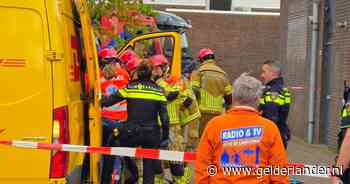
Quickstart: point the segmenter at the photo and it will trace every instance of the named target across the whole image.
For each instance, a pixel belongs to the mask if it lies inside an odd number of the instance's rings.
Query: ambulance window
[[[165,56],[169,58],[172,58],[173,54],[174,42],[172,37],[164,37],[163,42],[163,51]]]
[[[174,39],[171,37],[156,37],[158,38],[154,38],[143,40],[141,40],[135,43],[135,47],[134,49],[137,54],[143,58],[149,58],[154,55],[161,54],[167,57],[170,63],[172,59],[174,48]]]

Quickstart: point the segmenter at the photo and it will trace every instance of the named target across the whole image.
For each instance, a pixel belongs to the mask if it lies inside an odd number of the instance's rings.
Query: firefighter
[[[338,135],[338,155],[336,159],[336,162],[335,167],[338,168],[343,168],[343,173],[332,173],[336,176],[332,178],[332,184],[337,184],[341,181],[340,180],[344,183],[350,183],[350,158],[349,154],[350,146],[350,130],[349,132],[350,124],[350,101],[349,103],[350,95],[350,88],[346,85],[346,81],[345,83],[344,96],[343,95],[344,100],[344,104],[341,111],[341,120],[340,131]]]
[[[141,60],[137,53],[135,52],[131,49],[126,49],[119,57],[119,58],[122,62],[124,65],[124,66],[128,72],[131,80],[133,80],[137,78],[136,72],[137,66],[139,66],[141,64]]]
[[[180,122],[181,122],[184,135],[185,149],[187,151],[195,151],[198,142],[199,136],[199,127],[201,114],[200,112],[198,103],[196,98],[193,92],[190,82],[187,78],[183,77],[182,80],[182,90],[184,94],[192,99],[192,103],[186,108],[181,109],[180,114]],[[191,183],[193,172],[193,170],[189,164],[185,163],[184,174],[184,183]]]
[[[229,82],[227,75],[216,63],[214,53],[211,49],[207,48],[199,50],[198,56],[200,64],[199,68],[197,70],[193,71],[191,77],[193,89],[199,102],[199,106],[201,114],[200,131],[200,135],[201,135],[208,121],[214,117],[223,113],[225,107],[227,109],[231,106],[232,100],[231,94],[232,92],[232,87]]]
[[[123,88],[127,85],[129,78],[128,73],[121,67],[120,62],[117,58],[117,52],[112,48],[107,48],[100,51],[99,54],[101,65],[103,67],[103,71],[101,77],[101,88],[103,96],[108,96],[113,93],[119,89]],[[102,146],[117,146],[114,135],[114,130],[122,125],[121,123],[125,122],[127,117],[127,107],[126,100],[124,100],[111,105],[113,106],[103,108],[101,114],[103,126]],[[106,155],[107,156],[103,156],[102,169],[102,177],[101,182],[107,184],[111,183],[113,169],[115,157]],[[118,172],[114,174],[120,174],[120,168]]]
[[[167,76],[168,65],[169,63],[166,57],[162,55],[154,55],[148,60],[153,66],[153,77],[160,86],[165,90],[165,94],[167,98],[167,108],[169,116],[170,130],[170,139],[169,150],[176,151],[184,151],[184,141],[182,128],[180,118],[180,112],[182,108],[186,108],[190,106],[192,102],[192,98],[187,98],[182,92],[181,87],[180,80],[175,80]],[[184,181],[184,167],[183,163],[170,162],[170,169],[171,173],[176,184],[182,184]]]
[[[197,141],[199,137],[199,123],[201,115],[196,97],[193,92],[193,90],[190,84],[190,81],[185,78],[182,78],[182,90],[184,94],[190,98],[191,98],[192,102],[187,108],[183,108],[180,112],[180,120],[185,130],[184,136],[186,144],[186,150],[187,150],[191,151],[195,149]]]
[[[143,63],[136,70],[136,79],[129,82],[126,88],[118,90],[117,92],[107,97],[103,96],[101,102],[103,107],[109,106],[125,99],[127,100],[127,109],[128,115],[126,123],[122,126],[119,134],[121,146],[130,147],[135,147],[140,146],[144,148],[149,148],[158,149],[162,146],[166,146],[169,141],[169,119],[166,106],[167,100],[161,87],[151,80],[152,74],[152,67],[147,64]],[[155,172],[160,171],[160,161],[151,159],[143,159],[143,184],[153,184]],[[161,130],[158,124],[158,116],[161,121]],[[133,170],[131,174],[137,174],[137,170]]]
[[[180,120],[182,124],[183,133],[185,149],[187,151],[194,151],[197,146],[198,141],[199,137],[199,130],[200,120],[201,114],[199,108],[198,101],[193,91],[192,84],[190,80],[191,79],[191,75],[194,70],[198,69],[200,63],[196,60],[192,60],[191,62],[182,62],[182,78],[181,83],[183,93],[190,97],[193,101],[191,105],[187,108],[183,108],[180,112]],[[193,170],[189,164],[185,163],[184,174],[184,183],[191,183],[193,174]]]
[[[288,178],[287,174],[283,175],[267,175],[256,173],[245,173],[245,169],[263,168],[272,166],[274,170],[280,168],[285,168],[289,165],[286,154],[277,126],[269,120],[261,117],[257,109],[259,102],[259,98],[262,92],[263,85],[260,81],[246,74],[244,74],[235,80],[233,87],[233,108],[229,110],[223,115],[213,118],[208,124],[204,131],[197,149],[195,167],[196,176],[195,181],[196,184],[224,184],[235,183],[254,184],[258,183],[271,184],[288,184]],[[234,172],[229,175],[224,171],[234,171],[239,168],[244,169],[238,174]]]
[[[281,71],[281,69],[274,61],[268,60],[262,65],[262,69],[261,78],[265,84],[265,88],[262,96],[260,100],[260,104],[259,109],[262,113],[262,116],[274,122],[278,127],[280,131],[285,148],[287,148],[288,142],[290,138],[290,131],[287,124],[287,119],[289,111],[291,100],[291,95],[288,89],[284,87],[284,83]]]
[[[199,127],[201,114],[199,108],[198,102],[193,90],[192,84],[190,80],[191,79],[191,75],[194,70],[198,69],[199,65],[199,63],[197,60],[193,60],[189,65],[183,67],[183,75],[182,79],[183,83],[183,89],[184,93],[187,93],[187,96],[191,97],[193,100],[193,102],[189,108],[185,108],[180,114],[180,118],[184,128],[184,136],[186,148],[187,151],[192,151],[196,148],[199,136]],[[185,169],[185,174],[186,172],[186,167]]]

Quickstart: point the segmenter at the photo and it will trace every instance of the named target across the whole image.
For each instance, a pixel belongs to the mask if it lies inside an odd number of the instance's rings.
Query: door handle
[[[6,129],[4,128],[0,128],[0,133],[4,132]]]
[[[32,137],[24,137],[20,140],[25,141],[42,141],[47,140],[47,137],[43,136],[36,136]]]

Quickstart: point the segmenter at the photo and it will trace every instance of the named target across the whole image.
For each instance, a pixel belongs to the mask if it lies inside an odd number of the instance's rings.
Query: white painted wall
[[[159,4],[172,5],[176,5],[193,6],[206,6],[206,0],[144,0],[142,1],[146,4]]]
[[[232,0],[232,8],[237,7],[255,8],[268,8],[279,9],[280,7],[280,0]]]
[[[268,8],[279,9],[280,7],[280,0],[232,0],[232,10],[236,7],[253,8]],[[146,4],[155,4],[174,5],[194,6],[204,6],[208,7],[210,1],[208,0],[144,0],[142,1]]]

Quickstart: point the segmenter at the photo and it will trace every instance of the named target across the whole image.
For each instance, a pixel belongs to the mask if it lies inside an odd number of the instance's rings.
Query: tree
[[[117,44],[122,46],[126,39],[119,34],[115,34],[122,32],[119,30],[123,29],[123,35],[124,34],[133,36],[139,33],[147,32],[148,26],[142,20],[142,16],[149,16],[154,17],[158,15],[158,13],[154,12],[151,6],[143,4],[141,0],[89,0],[89,5],[90,13],[92,17],[92,21],[96,32],[99,37],[109,38],[113,38],[119,43]],[[110,26],[108,25],[110,20],[112,21]],[[102,21],[106,25],[100,25]],[[118,23],[113,22],[113,20],[117,20]],[[124,30],[124,28],[125,27],[128,29]],[[114,16],[117,19],[113,19]],[[111,28],[113,30],[107,30]],[[114,30],[118,29],[119,31]],[[108,17],[108,19],[105,18]]]

